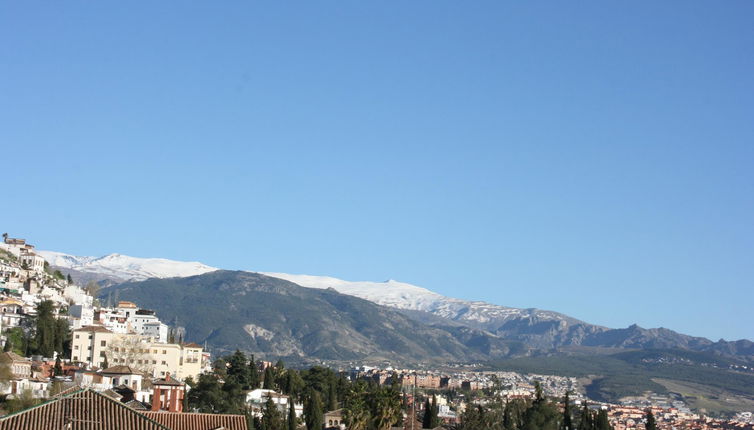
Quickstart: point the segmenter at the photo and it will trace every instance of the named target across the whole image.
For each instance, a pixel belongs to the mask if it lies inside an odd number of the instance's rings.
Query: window
[[[162,350],[162,354],[166,354],[168,352],[166,350]]]
[[[104,346],[102,347],[106,346],[106,341],[104,340],[101,341],[101,346]]]
[[[75,345],[74,348],[74,350],[78,350],[79,349],[79,345]]]
[[[166,365],[166,361],[163,360],[161,363],[162,365]]]
[[[75,336],[75,339],[79,339],[80,337],[79,333],[78,335],[77,333]]]

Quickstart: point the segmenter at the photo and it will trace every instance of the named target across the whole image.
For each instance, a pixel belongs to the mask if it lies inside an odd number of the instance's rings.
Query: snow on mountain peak
[[[80,257],[52,251],[37,251],[50,265],[88,273],[95,273],[122,280],[142,280],[153,277],[160,278],[193,276],[217,270],[217,269],[198,262],[186,262],[170,260],[159,258],[145,258],[131,257],[116,253],[109,254],[101,257]]]

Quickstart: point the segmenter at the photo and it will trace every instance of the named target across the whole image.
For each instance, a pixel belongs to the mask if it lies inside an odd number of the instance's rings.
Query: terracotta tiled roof
[[[243,415],[211,414],[197,413],[186,413],[154,412],[142,412],[143,415],[167,427],[172,430],[210,430],[220,428],[227,430],[248,430],[246,419]]]
[[[124,365],[118,365],[107,368],[101,371],[101,373],[114,374],[140,374],[140,373],[128,366]]]
[[[171,429],[145,416],[110,398],[89,389],[85,389],[19,412],[0,419],[0,430],[54,430],[70,428],[74,430],[109,430],[113,429],[132,430],[171,430]]]
[[[107,333],[112,332],[103,326],[91,325],[93,326],[86,326],[76,330],[73,331],[78,332],[100,332]]]
[[[202,346],[192,342],[188,343],[185,343],[181,346],[188,348],[202,348]]]

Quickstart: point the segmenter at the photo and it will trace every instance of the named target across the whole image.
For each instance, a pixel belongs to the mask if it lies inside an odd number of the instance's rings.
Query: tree
[[[330,380],[328,385],[327,400],[327,410],[332,411],[338,409],[338,399],[336,385],[336,381]]]
[[[645,427],[646,430],[656,430],[657,428],[656,421],[651,409],[647,409],[646,420],[647,421]]]
[[[259,388],[260,384],[260,380],[259,371],[255,362],[253,354],[251,355],[247,370],[247,378],[250,389],[254,389]]]
[[[283,417],[271,397],[268,397],[263,410],[262,422],[264,430],[285,430],[284,425]]]
[[[144,354],[145,344],[139,336],[133,335],[123,335],[116,338],[109,344],[105,354],[105,359],[103,365],[127,365],[145,374],[151,374],[153,370],[153,364],[154,358],[151,354],[151,349],[145,348],[148,352]]]
[[[595,427],[593,414],[589,409],[586,401],[585,401],[581,411],[579,423],[578,430],[594,430]]]
[[[274,390],[275,388],[275,382],[274,384],[275,376],[272,367],[268,366],[265,370],[264,374],[263,383],[263,388],[266,389],[270,389]]]
[[[392,425],[398,421],[401,416],[401,408],[400,393],[391,386],[378,387],[371,393],[370,398],[372,421],[375,430],[388,430]]]
[[[56,336],[58,335],[57,324],[54,315],[54,303],[49,300],[44,300],[37,304],[36,309],[37,314],[34,319],[35,331],[34,340],[35,352],[45,357],[52,357],[56,348]]]
[[[6,410],[8,413],[12,413],[27,409],[40,403],[41,399],[35,398],[31,389],[25,389],[13,399],[9,399],[6,404]]]
[[[424,410],[424,414],[422,422],[422,428],[427,429],[434,428],[431,426],[433,409],[429,399],[428,397],[425,401]]]
[[[524,417],[523,430],[558,430],[560,415],[555,405],[544,397],[541,386],[538,382],[535,382],[535,399],[531,406],[527,410]]]
[[[227,378],[228,380],[232,379],[244,389],[250,389],[248,367],[247,363],[248,361],[246,356],[244,353],[237,349],[234,354],[227,358]]]
[[[366,385],[363,381],[359,381],[351,387],[346,397],[343,414],[348,430],[365,430],[369,424],[371,418],[371,414],[367,402],[367,398]]]
[[[564,399],[563,419],[560,427],[564,430],[573,430],[571,412],[570,403],[569,392],[566,392]]]
[[[295,405],[291,397],[288,406],[287,429],[288,430],[297,430],[298,419],[296,415],[295,409]]]
[[[199,375],[199,379],[195,385],[188,393],[188,403],[191,409],[204,413],[212,413],[216,414],[223,413],[228,413],[230,407],[226,393],[223,390],[217,376],[212,374],[205,373]]]
[[[612,427],[609,422],[607,411],[601,408],[597,415],[595,426],[596,430],[612,430]]]
[[[67,283],[70,285],[74,284],[73,283],[73,279],[70,274],[71,273],[67,274]]]
[[[55,363],[53,371],[54,376],[63,376],[63,372],[61,360],[60,356],[56,357]]]
[[[319,393],[316,390],[310,389],[305,404],[304,414],[305,416],[305,422],[307,430],[321,430],[323,423],[323,417],[322,404]]]

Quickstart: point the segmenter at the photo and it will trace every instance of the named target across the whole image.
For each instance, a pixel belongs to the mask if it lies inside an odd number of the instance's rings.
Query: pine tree
[[[273,401],[271,397],[268,397],[264,407],[263,412],[262,423],[264,430],[284,430],[283,419],[282,415]]]
[[[648,408],[646,418],[647,421],[645,426],[646,430],[655,430],[657,429],[656,422],[655,418],[650,408],[649,410]]]

